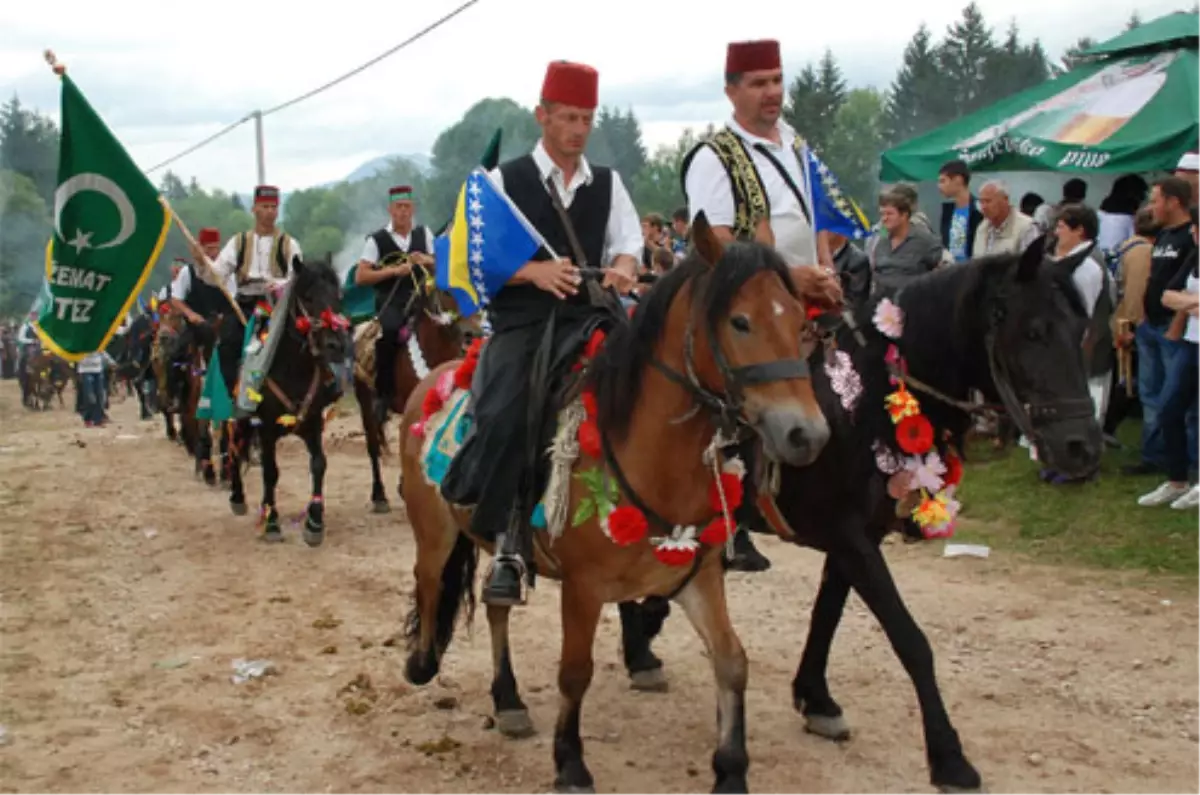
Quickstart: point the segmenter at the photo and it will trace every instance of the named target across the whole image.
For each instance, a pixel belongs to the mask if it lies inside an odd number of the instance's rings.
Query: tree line
[[[1024,40],[1014,20],[999,37],[972,1],[939,40],[923,22],[905,48],[896,76],[886,90],[849,86],[834,53],[827,49],[816,63],[805,64],[788,83],[783,114],[838,176],[843,188],[869,214],[873,212],[881,152],[1072,68],[1094,41],[1082,37],[1055,64],[1037,39]],[[429,174],[399,157],[368,179],[296,191],[285,198],[282,226],[298,239],[306,254],[355,260],[365,234],[385,223],[387,186],[399,183],[413,184],[419,199],[418,218],[436,231],[449,220],[461,183],[479,161],[497,128],[502,131],[502,160],[530,151],[540,134],[533,112],[508,98],[487,98],[475,104],[435,140]],[[23,106],[17,97],[0,107],[0,316],[23,313],[31,306],[43,278],[45,244],[51,233],[59,132],[52,119]],[[686,129],[677,141],[649,153],[634,111],[606,106],[599,109],[586,153],[590,160],[618,170],[640,212],[668,214],[684,203],[680,182],[680,165],[687,152],[714,129]],[[239,196],[166,172],[159,186],[175,211],[193,231],[205,226],[219,227],[224,238],[251,227],[252,219]],[[157,289],[167,281],[172,259],[189,256],[182,236],[173,228],[147,290]],[[1141,24],[1135,11],[1125,29]]]

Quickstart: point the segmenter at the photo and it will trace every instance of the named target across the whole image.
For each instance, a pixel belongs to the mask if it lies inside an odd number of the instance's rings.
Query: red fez
[[[548,65],[541,93],[541,101],[558,103],[589,110],[595,109],[598,104],[598,72],[590,66],[564,61],[556,61]]]
[[[279,190],[276,186],[266,185],[260,185],[255,188],[254,195],[254,203],[278,204],[280,195]]]
[[[413,190],[411,186],[407,185],[399,185],[389,189],[389,202],[404,201],[412,201],[413,197]]]
[[[738,74],[749,72],[781,69],[780,44],[775,40],[759,40],[755,41],[732,42],[727,47],[726,74]]]
[[[213,227],[200,228],[198,240],[201,245],[219,244],[221,240],[219,229]]]

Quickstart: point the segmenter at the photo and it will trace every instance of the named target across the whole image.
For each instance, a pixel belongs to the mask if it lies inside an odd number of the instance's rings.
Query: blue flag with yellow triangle
[[[512,277],[545,243],[544,239],[481,167],[471,172],[459,193],[453,221],[448,232],[435,240],[436,286],[454,295],[462,316],[469,317],[487,306],[490,301]]]

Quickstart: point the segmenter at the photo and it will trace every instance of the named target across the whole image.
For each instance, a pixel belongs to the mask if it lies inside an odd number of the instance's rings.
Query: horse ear
[[[1016,279],[1019,282],[1026,282],[1034,280],[1045,256],[1046,248],[1046,236],[1043,234],[1031,242],[1022,253],[1019,261]]]
[[[292,264],[292,268],[298,275],[303,273],[306,269],[303,261],[299,256],[293,255]]]
[[[709,266],[715,266],[720,260],[724,252],[724,245],[714,232],[708,222],[705,213],[701,210],[696,216],[691,225],[691,234],[693,243],[698,254]]]

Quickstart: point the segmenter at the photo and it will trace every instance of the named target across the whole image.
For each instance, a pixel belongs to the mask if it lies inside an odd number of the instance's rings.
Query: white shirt
[[[251,232],[252,242],[246,254],[249,260],[247,275],[250,280],[262,280],[269,285],[287,282],[286,278],[274,278],[271,256],[274,239],[271,235],[262,236]],[[232,237],[222,249],[213,267],[214,275],[223,284],[230,295],[257,295],[263,292],[262,288],[250,287],[239,290],[236,277],[237,263],[237,252],[241,234]],[[284,233],[291,243],[291,257],[303,257],[299,242]]]
[[[1189,312],[1187,316],[1184,339],[1193,343],[1200,343],[1200,324],[1196,315]],[[1187,277],[1184,291],[1190,294],[1195,295],[1200,289],[1200,278],[1193,274],[1189,274]]]
[[[746,145],[770,203],[770,225],[774,235],[776,249],[789,265],[811,265],[817,262],[816,236],[799,200],[771,159],[760,149],[759,145],[782,165],[794,183],[804,194],[806,203],[811,213],[812,204],[804,169],[793,148],[797,133],[783,120],[777,121],[780,143],[751,134],[731,118],[726,124]],[[729,175],[716,154],[709,146],[702,146],[693,157],[686,176],[685,186],[692,221],[702,209],[710,225],[733,227],[735,215],[734,196]]]
[[[1099,298],[1103,290],[1105,281],[1105,267],[1095,259],[1094,241],[1084,241],[1071,250],[1065,257],[1070,257],[1084,250],[1091,249],[1088,255],[1075,269],[1072,275],[1072,280],[1081,297],[1089,320],[1092,316]],[[1115,297],[1112,292],[1113,286],[1110,279],[1110,297],[1115,305]]]
[[[1125,214],[1113,214],[1101,210],[1097,212],[1099,223],[1099,230],[1097,238],[1097,245],[1101,251],[1109,252],[1114,251],[1126,240],[1135,234],[1134,216]]]
[[[21,344],[28,344],[33,343],[36,339],[36,333],[34,332],[32,324],[28,321],[27,321],[21,325],[17,335],[17,341]]]
[[[79,362],[75,370],[81,374],[87,374],[102,373],[107,366],[116,364],[109,354],[105,351],[95,351],[84,356]]]
[[[360,260],[373,265],[379,261],[379,250],[373,235],[367,237]],[[390,220],[385,228],[395,243],[401,251],[408,252],[411,244],[412,234],[402,235],[394,231],[394,224]],[[426,246],[430,249],[429,253],[432,254],[434,237],[429,227],[423,227],[425,231]]]
[[[601,266],[611,263],[614,258],[622,254],[630,256],[639,262],[644,247],[639,216],[618,172],[612,169],[612,192],[609,216],[607,224]],[[542,182],[552,177],[565,209],[569,209],[579,187],[592,184],[593,173],[585,157],[581,156],[576,170],[569,185],[564,184],[562,170],[551,160],[540,138],[531,155],[539,171]],[[503,177],[499,167],[489,171],[489,177],[503,190]],[[570,252],[558,251],[553,253],[561,258],[569,258]]]
[[[172,297],[181,301],[186,301],[190,293],[192,283],[191,278],[191,269],[186,267],[181,267],[175,278],[170,285],[170,293]]]

